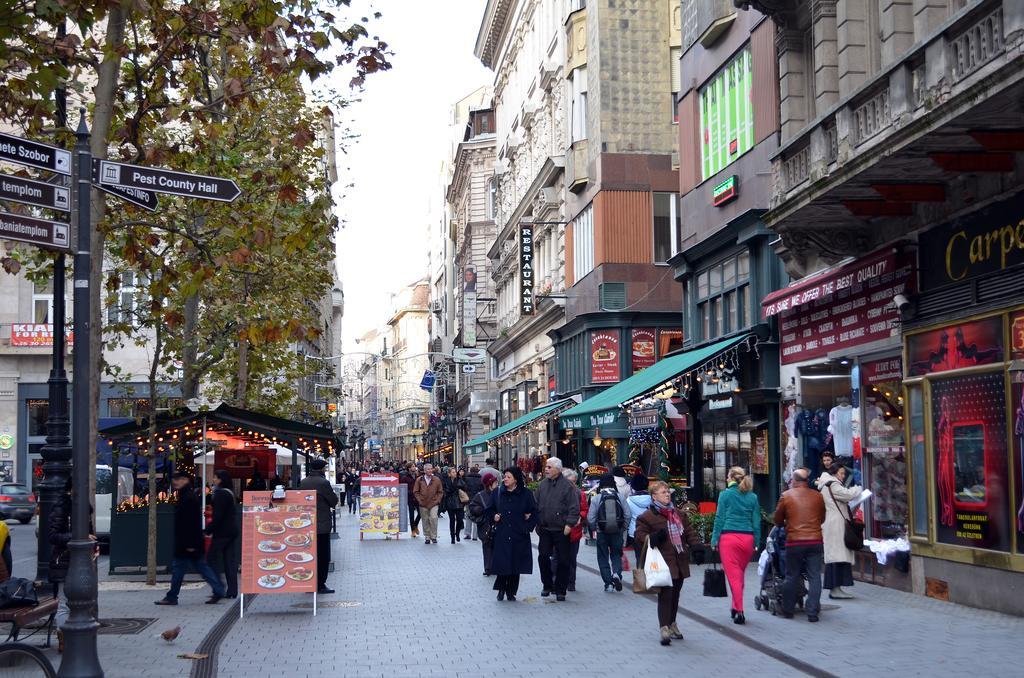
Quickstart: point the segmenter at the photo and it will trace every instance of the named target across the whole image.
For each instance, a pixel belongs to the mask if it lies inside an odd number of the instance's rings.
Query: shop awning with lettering
[[[741,335],[662,359],[650,367],[601,392],[580,404],[562,413],[560,424],[562,429],[579,429],[610,425],[618,419],[621,405],[644,395],[658,390],[665,384],[696,367],[703,365],[720,354],[747,340],[751,335]]]
[[[464,453],[468,455],[479,454],[486,451],[489,443],[500,436],[513,432],[530,424],[542,416],[555,414],[576,404],[574,399],[564,399],[540,406],[528,413],[480,437],[470,441],[463,446]]]
[[[850,261],[806,277],[768,295],[762,301],[762,318],[767,318],[780,313],[786,312],[825,298],[868,281],[897,271],[897,255],[891,248],[864,258]]]

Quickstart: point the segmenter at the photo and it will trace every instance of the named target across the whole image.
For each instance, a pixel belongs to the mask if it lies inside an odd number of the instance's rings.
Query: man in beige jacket
[[[424,534],[426,544],[437,543],[438,508],[444,496],[443,484],[440,478],[433,475],[433,464],[425,463],[423,467],[423,475],[416,480],[413,492],[419,507]]]

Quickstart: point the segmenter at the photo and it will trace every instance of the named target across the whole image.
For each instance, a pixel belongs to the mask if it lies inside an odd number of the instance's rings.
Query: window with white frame
[[[573,72],[570,80],[571,96],[571,116],[570,127],[571,137],[570,142],[575,142],[587,139],[587,67],[580,67]]]
[[[666,192],[654,192],[653,197],[653,225],[654,259],[655,263],[665,263],[678,251],[681,231],[681,223],[678,194]]]
[[[573,222],[573,264],[574,280],[579,281],[595,268],[594,255],[594,235],[593,206],[592,204],[583,209]]]
[[[670,49],[670,85],[671,119],[673,124],[679,124],[678,101],[681,85],[681,72],[680,70],[681,48],[674,47]]]
[[[108,307],[107,320],[109,324],[124,323],[132,323],[136,321],[134,314],[136,310],[142,303],[141,297],[145,292],[146,280],[144,276],[138,276],[132,271],[123,271],[119,273],[120,283],[115,297]]]
[[[492,220],[495,219],[496,214],[497,192],[497,181],[496,177],[491,177],[488,181],[487,185],[486,204],[486,214],[487,218]]]
[[[695,279],[696,330],[699,334],[701,340],[709,340],[752,326],[751,300],[749,291],[750,275],[749,252],[741,252],[699,272]]]
[[[53,292],[52,281],[48,281],[43,284],[33,282],[32,312],[32,322],[38,324],[49,324],[53,322]]]

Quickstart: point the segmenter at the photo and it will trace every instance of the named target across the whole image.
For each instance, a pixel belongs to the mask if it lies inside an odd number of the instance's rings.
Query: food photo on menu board
[[[248,492],[243,495],[242,593],[312,593],[316,588],[315,564],[316,534],[314,524],[316,495],[308,490],[287,491],[285,499],[273,502],[271,492]]]
[[[388,538],[399,535],[400,500],[397,475],[390,474],[363,474],[361,481],[360,514],[360,534],[379,534]]]

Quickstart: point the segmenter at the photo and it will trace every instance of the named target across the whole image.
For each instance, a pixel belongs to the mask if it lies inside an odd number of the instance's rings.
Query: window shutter
[[[620,310],[626,307],[626,294],[625,283],[617,282],[608,282],[600,284],[599,294],[600,298],[600,305],[603,310]]]
[[[670,48],[670,78],[671,84],[669,89],[673,92],[677,92],[681,91],[681,77],[680,68],[681,48]]]

